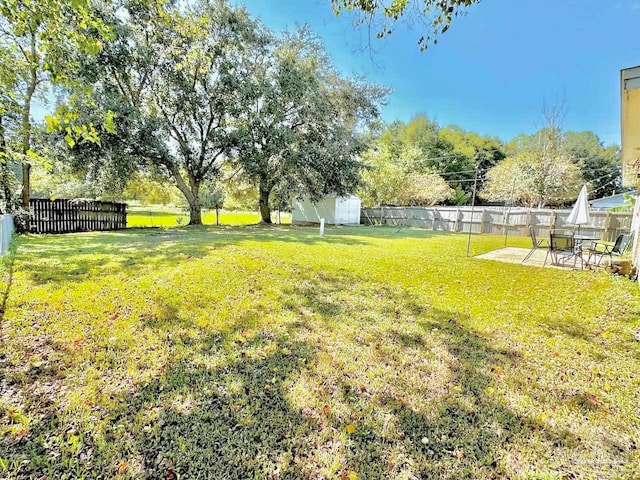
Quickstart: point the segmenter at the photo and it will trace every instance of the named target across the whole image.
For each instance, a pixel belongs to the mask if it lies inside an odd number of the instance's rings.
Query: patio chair
[[[531,239],[532,243],[532,248],[522,261],[523,264],[531,257],[536,250],[544,248],[548,249],[549,241],[544,239],[540,240],[537,239],[535,231],[535,228],[532,224],[529,228],[529,235]]]
[[[599,266],[604,256],[609,256],[609,264],[612,264],[613,255],[620,256],[624,254],[627,249],[631,247],[632,234],[622,234],[617,237],[614,243],[600,241],[594,242],[593,247],[587,250],[589,255],[588,257],[587,264],[591,264],[591,259],[597,260],[592,264]]]
[[[577,244],[573,235],[568,235],[564,233],[559,233],[551,232],[550,237],[549,246],[543,267],[545,266],[550,255],[551,257],[553,265],[562,265],[566,266],[567,262],[573,258],[573,268],[575,269],[577,264],[577,260],[580,259],[581,269],[584,268],[581,246]]]

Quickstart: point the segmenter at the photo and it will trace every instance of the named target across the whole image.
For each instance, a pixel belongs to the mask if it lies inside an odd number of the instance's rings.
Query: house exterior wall
[[[640,171],[640,67],[626,69],[621,71],[621,131],[623,174],[623,182],[625,186],[632,187],[636,187],[637,175]]]
[[[640,187],[638,175],[640,171],[640,66],[621,70],[621,135],[623,178],[623,185]],[[632,248],[632,256],[633,262],[636,267],[640,266],[640,202],[636,202],[633,213],[631,230],[634,235],[634,244]]]

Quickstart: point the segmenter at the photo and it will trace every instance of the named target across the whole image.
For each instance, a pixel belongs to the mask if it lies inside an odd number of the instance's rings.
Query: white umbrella
[[[587,186],[583,185],[576,202],[571,212],[568,217],[567,222],[576,225],[581,225],[590,223],[590,217],[588,203],[588,199]]]

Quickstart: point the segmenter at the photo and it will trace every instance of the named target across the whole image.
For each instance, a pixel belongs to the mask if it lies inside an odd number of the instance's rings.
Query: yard
[[[173,480],[199,478],[409,479],[452,478],[595,479],[640,477],[640,372],[640,344],[632,335],[640,326],[640,304],[637,284],[601,273],[563,271],[465,258],[467,236],[379,227],[331,228],[320,238],[314,229],[286,227],[208,227],[20,237],[12,264],[5,262],[5,285],[11,280],[0,333],[0,475],[4,478],[145,478]],[[502,236],[473,237],[473,255],[503,246]]]
[[[128,206],[127,210],[127,227],[174,227],[188,224],[189,218],[189,209],[155,205],[149,206]],[[260,215],[256,212],[241,212],[220,210],[219,224],[224,225],[231,225],[235,226],[242,225],[256,224],[260,222]],[[216,210],[204,210],[202,216],[203,223],[206,225],[216,225]],[[283,212],[279,215],[277,211],[272,216],[273,223],[291,223],[291,214]]]

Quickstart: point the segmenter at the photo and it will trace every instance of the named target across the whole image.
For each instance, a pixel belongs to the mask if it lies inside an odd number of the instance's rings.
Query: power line
[[[593,190],[591,193],[592,194],[598,191],[603,189],[613,183],[619,180],[616,178],[608,182]]]
[[[443,176],[447,176],[460,174],[469,173],[474,173],[476,172],[475,168],[474,170],[469,170],[450,172],[446,172],[440,173],[437,175]],[[482,172],[490,170],[488,169],[490,168],[485,168],[483,169],[478,169],[478,172]]]
[[[452,184],[465,183],[473,182],[477,179],[475,178],[468,178],[470,179],[452,180],[447,180],[443,179],[444,182],[448,184]],[[488,179],[488,177],[484,176],[486,177],[478,177],[477,180],[479,181]]]
[[[583,172],[587,172],[604,171],[608,171],[612,172],[621,173],[621,170],[618,170],[618,167],[602,167],[600,168],[585,169],[581,168],[582,173]]]
[[[583,169],[578,166],[583,173],[603,171],[607,171],[610,172],[606,175],[621,175],[621,171],[617,169],[615,170],[611,170],[611,167],[607,167],[588,169]],[[474,173],[476,172],[475,168],[474,170],[469,170],[446,172],[441,172],[443,173],[435,172],[435,173],[442,177],[446,176],[461,175],[461,174]],[[493,167],[478,169],[478,172],[487,172],[493,168]],[[612,168],[617,168],[616,166]]]

